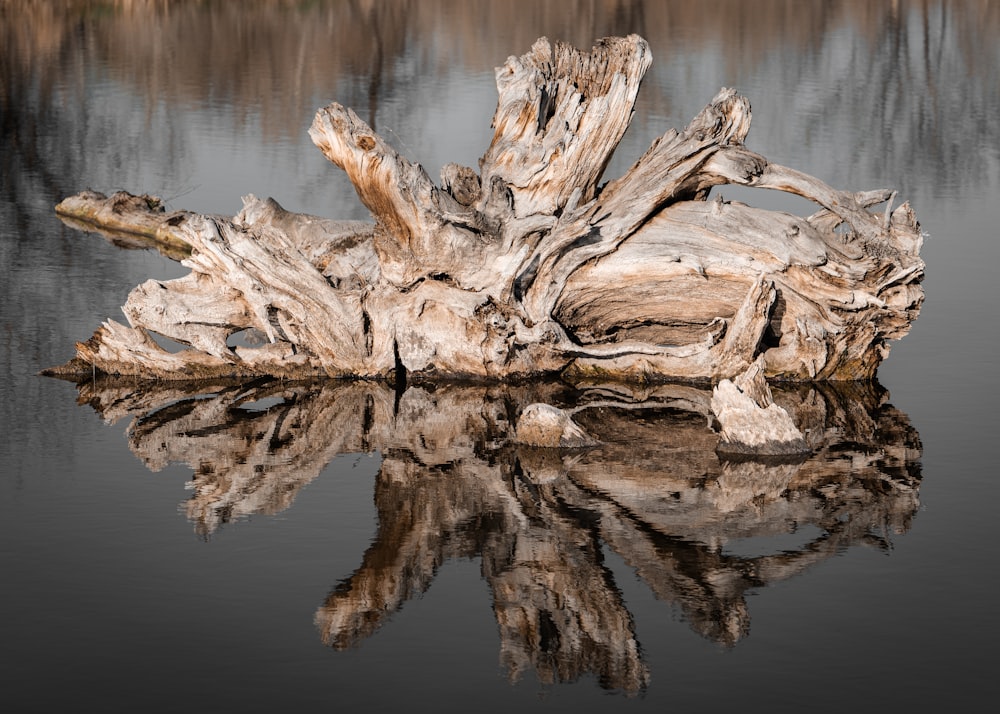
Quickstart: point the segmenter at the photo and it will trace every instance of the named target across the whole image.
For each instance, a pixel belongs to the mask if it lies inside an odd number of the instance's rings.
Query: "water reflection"
[[[132,451],[153,471],[178,461],[194,469],[186,514],[204,536],[244,515],[279,513],[336,455],[378,451],[383,459],[373,488],[379,529],[354,573],[334,587],[315,614],[322,641],[337,649],[360,645],[410,599],[426,590],[443,562],[453,558],[478,558],[492,595],[501,641],[501,658],[512,680],[531,670],[546,684],[593,674],[605,687],[627,691],[643,690],[649,677],[628,607],[604,558],[609,551],[616,553],[661,600],[678,608],[694,631],[709,639],[731,647],[751,631],[746,594],[808,570],[812,566],[858,544],[891,549],[893,536],[907,531],[919,505],[921,443],[916,431],[878,385],[824,385],[775,390],[775,400],[792,414],[814,451],[808,459],[792,462],[720,461],[710,418],[709,390],[682,384],[640,388],[595,384],[576,389],[560,383],[495,386],[413,386],[402,393],[378,382],[203,384],[194,389],[168,384],[149,391],[108,379],[80,384],[78,397],[111,422],[131,418],[126,434]],[[575,420],[601,441],[598,447],[580,451],[539,450],[512,444],[513,426],[522,408],[537,401],[572,409]],[[782,535],[799,534],[791,548]]]
[[[17,199],[10,206],[19,213],[34,195],[62,197],[82,188],[71,177],[98,188],[191,190],[191,167],[211,150],[211,138],[192,134],[193,125],[208,123],[243,142],[260,133],[271,143],[292,142],[281,171],[300,173],[302,154],[314,151],[304,133],[316,108],[334,99],[357,110],[375,128],[392,128],[410,148],[425,145],[451,113],[469,117],[469,106],[440,107],[446,85],[460,75],[483,81],[486,113],[494,106],[491,73],[508,55],[523,53],[542,34],[588,48],[597,37],[636,32],[648,39],[657,58],[642,93],[637,122],[658,122],[624,149],[626,167],[666,126],[682,126],[721,85],[735,85],[762,109],[777,103],[786,108],[755,127],[753,141],[768,131],[762,153],[781,161],[775,149],[795,146],[798,166],[828,168],[824,179],[836,185],[889,181],[911,200],[925,183],[910,177],[931,174],[951,192],[990,180],[998,156],[981,148],[996,145],[997,123],[986,120],[997,109],[994,70],[1000,60],[1000,4],[945,0],[833,0],[821,3],[759,0],[751,8],[741,0],[646,2],[619,0],[575,3],[517,0],[503,4],[405,0],[393,3],[250,0],[236,4],[131,0],[124,2],[7,0],[0,9],[0,137],[10,150],[0,155],[0,168]],[[432,167],[452,160],[474,165],[475,156],[411,156]],[[142,170],[151,156],[161,169],[153,179]],[[944,142],[942,127],[949,127],[965,141]],[[445,127],[445,146],[454,146],[455,126]],[[144,177],[153,187],[133,184]]]

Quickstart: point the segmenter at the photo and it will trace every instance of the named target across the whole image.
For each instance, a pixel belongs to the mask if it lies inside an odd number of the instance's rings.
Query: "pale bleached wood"
[[[722,453],[786,456],[798,456],[808,453],[809,449],[802,434],[787,411],[774,403],[771,392],[765,380],[763,358],[759,358],[746,371],[732,379],[722,379],[713,389],[711,407],[720,425],[721,439],[718,448]]]
[[[241,299],[241,293],[207,274],[192,273],[183,278],[167,281],[150,280],[133,289],[122,309],[132,326],[139,325],[146,329],[226,361],[233,361],[237,358],[226,342],[232,331],[250,327],[254,324],[247,303]]]
[[[515,439],[518,443],[530,446],[554,448],[576,448],[594,446],[598,443],[576,424],[566,412],[553,406],[545,404],[531,404],[524,408],[517,423]]]
[[[601,176],[632,115],[639,84],[652,59],[646,41],[636,36],[601,40],[589,53],[543,39],[496,71],[500,97],[493,121],[494,135],[478,169],[447,164],[438,187],[421,167],[400,155],[351,110],[335,103],[318,111],[309,134],[326,157],[347,173],[375,223],[333,221],[287,212],[272,199],[248,198],[234,219],[165,213],[154,198],[83,194],[60,204],[59,211],[115,229],[162,233],[191,247],[189,278],[137,287],[124,307],[134,333],[108,322],[62,371],[141,374],[160,379],[241,375],[394,377],[505,380],[559,372],[574,379],[719,380],[742,373],[761,356],[767,378],[796,381],[872,379],[894,340],[906,335],[922,304],[921,230],[908,203],[895,207],[891,190],[844,192],[793,169],[773,164],[744,145],[751,122],[750,102],[726,87],[683,129],[664,132],[624,175],[601,185]],[[819,211],[806,219],[707,196],[713,187],[728,184],[781,190],[816,201]],[[267,335],[267,346],[228,348],[231,335],[247,328]],[[157,351],[147,332],[165,335],[193,348],[169,355]]]
[[[526,55],[511,58],[495,71],[499,98],[493,119],[494,137],[481,162],[483,185],[493,188],[499,178],[512,195],[514,216],[553,215],[566,209],[569,202],[586,203],[594,197],[602,174],[629,125],[640,83],[652,60],[648,43],[634,35],[624,38],[608,38],[600,41],[588,54],[559,41],[553,45],[545,38],[540,38]]]
[[[93,191],[84,191],[78,194],[68,197],[55,206],[55,212],[62,217],[83,222],[85,226],[100,227],[104,230],[143,237],[174,251],[185,251],[188,247],[184,239],[176,229],[177,225],[195,214],[185,211],[166,212],[163,202],[160,198],[146,194],[134,195],[124,191],[115,192],[109,196]]]
[[[732,143],[739,144],[749,128],[749,102],[729,89],[723,89],[681,134],[672,130],[656,141],[623,177],[609,183],[603,190],[599,198],[556,226],[548,239],[529,262],[540,261],[525,297],[525,306],[530,319],[539,320],[550,314],[570,275],[585,263],[612,252],[653,214],[677,195],[715,151]]]

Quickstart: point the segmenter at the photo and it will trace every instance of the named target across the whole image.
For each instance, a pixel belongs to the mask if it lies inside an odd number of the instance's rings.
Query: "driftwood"
[[[921,446],[918,434],[875,384],[826,384],[777,387],[772,397],[792,418],[813,451],[796,460],[769,461],[730,459],[716,453],[720,437],[710,426],[712,391],[690,385],[595,384],[579,392],[560,383],[478,386],[414,386],[402,392],[380,382],[340,381],[182,384],[174,381],[143,385],[100,377],[79,383],[80,401],[91,404],[107,421],[128,420],[127,435],[131,450],[152,470],[184,462],[192,471],[186,514],[204,536],[247,515],[282,512],[336,455],[379,451],[383,457],[373,488],[379,528],[356,570],[322,598],[315,618],[322,640],[337,649],[359,645],[431,584],[440,565],[452,558],[480,558],[498,622],[502,660],[512,679],[534,670],[543,682],[568,681],[590,673],[605,686],[627,691],[642,690],[649,676],[632,618],[603,556],[606,548],[616,553],[660,601],[671,604],[700,635],[730,647],[750,633],[749,594],[804,572],[853,546],[891,549],[894,535],[907,531],[919,508]],[[570,452],[516,444],[519,421],[533,403],[556,404],[599,443]],[[751,551],[740,547],[745,538],[775,537],[781,543]]]
[[[723,379],[714,387],[711,406],[720,426],[721,439],[718,449],[722,453],[791,456],[809,453],[810,448],[788,412],[774,402],[771,391],[764,377],[763,359],[759,358],[748,370],[732,379]]]
[[[420,166],[399,155],[351,110],[334,103],[317,113],[309,135],[324,154],[347,173],[375,223],[340,222],[286,212],[274,201],[247,197],[242,211],[232,219],[178,212],[167,215],[154,198],[80,194],[56,208],[63,215],[186,245],[191,275],[172,281],[149,281],[135,288],[123,308],[130,326],[108,320],[61,371],[172,379],[248,376],[456,377],[499,380],[558,372],[574,379],[605,378],[639,381],[725,379],[744,372],[761,356],[765,377],[786,380],[869,380],[895,340],[906,334],[922,303],[921,232],[908,204],[892,208],[892,191],[842,192],[800,172],[771,163],[744,145],[751,118],[749,101],[725,88],[683,130],[664,133],[624,175],[602,184],[602,173],[629,124],[641,80],[652,59],[646,42],[637,36],[603,39],[588,53],[542,38],[523,57],[511,58],[495,72],[499,94],[492,141],[476,170],[448,164],[437,186]],[[819,210],[808,219],[709,197],[711,187],[727,183],[781,190],[814,200]],[[262,346],[236,345],[234,335],[248,331],[264,336]],[[171,353],[151,338],[153,332],[188,347]]]

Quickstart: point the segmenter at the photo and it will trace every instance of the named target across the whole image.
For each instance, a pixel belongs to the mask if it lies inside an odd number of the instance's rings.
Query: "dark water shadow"
[[[814,451],[807,459],[789,462],[719,460],[709,409],[710,390],[683,385],[664,385],[641,390],[615,385],[594,385],[578,390],[560,384],[412,387],[401,394],[382,384],[361,382],[160,384],[154,391],[107,379],[79,384],[79,399],[109,421],[131,419],[126,435],[133,453],[154,472],[173,462],[189,464],[194,473],[185,513],[203,535],[249,514],[279,514],[339,454],[379,451],[383,459],[373,487],[379,529],[353,574],[333,587],[317,610],[315,621],[323,642],[339,650],[359,645],[387,622],[406,601],[427,590],[440,566],[452,558],[477,558],[491,593],[501,641],[501,659],[512,681],[531,670],[546,684],[594,675],[604,687],[632,693],[644,689],[649,677],[628,606],[603,555],[610,549],[619,556],[659,599],[677,608],[695,632],[730,648],[751,632],[747,592],[760,591],[860,544],[890,551],[893,537],[908,530],[919,506],[921,443],[917,432],[878,385],[823,385],[775,390],[775,400],[791,413]],[[528,448],[512,443],[513,426],[522,408],[537,401],[561,406],[602,443],[598,447],[576,452]]]

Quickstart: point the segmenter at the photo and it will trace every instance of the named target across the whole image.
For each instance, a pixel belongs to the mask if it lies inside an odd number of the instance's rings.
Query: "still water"
[[[963,711],[997,696],[998,578],[994,547],[998,378],[995,273],[1000,260],[1000,2],[537,2],[9,2],[0,2],[0,600],[0,700],[8,712],[83,708],[103,711],[528,710]],[[735,86],[753,102],[752,150],[847,189],[891,187],[912,203],[926,233],[926,305],[911,334],[895,346],[875,385],[790,389],[775,396],[810,432],[815,454],[800,464],[720,462],[701,390],[672,385],[641,393],[576,392],[563,385],[393,390],[370,384],[211,384],[194,391],[136,388],[101,379],[77,386],[36,375],[61,362],[148,277],[177,277],[187,270],[152,251],[124,249],[63,226],[51,211],[56,201],[83,188],[155,192],[175,208],[234,214],[243,194],[272,195],[290,209],[340,218],[367,218],[345,177],[314,149],[305,132],[316,109],[334,99],[350,107],[433,176],[449,160],[473,166],[488,144],[495,97],[492,69],[543,35],[588,47],[598,36],[643,34],[654,53],[632,126],[607,174],[618,175],[664,130],[685,125],[722,86]],[[511,406],[539,399],[577,409],[577,420],[603,439],[601,448],[564,458],[512,449],[507,439]],[[724,196],[791,211],[812,210],[765,195],[724,189]]]

